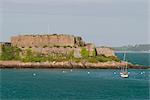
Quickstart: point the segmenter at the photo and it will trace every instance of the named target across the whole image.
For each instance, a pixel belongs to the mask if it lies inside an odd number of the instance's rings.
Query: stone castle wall
[[[80,51],[81,53],[81,48],[80,47],[76,48],[72,47],[73,48],[69,47],[65,47],[67,48],[61,47],[48,47],[42,48],[38,47],[40,48],[32,47],[34,48],[30,48],[31,49],[33,53],[38,54],[39,53],[40,54],[47,55],[51,54],[49,55],[56,55],[54,54],[62,55],[66,56],[72,54],[73,52],[73,56],[77,58],[81,58],[81,54]],[[22,48],[22,52],[21,55],[22,55],[26,54],[27,50],[28,49],[30,49],[28,48]]]
[[[38,52],[44,54],[69,54],[69,53],[78,49],[80,48],[72,48],[68,47],[64,48],[65,47],[58,47],[60,48],[56,47],[50,47],[52,48],[47,47],[45,48],[33,48],[31,49],[35,52]],[[26,50],[25,48],[24,50]]]
[[[67,35],[20,35],[22,36],[17,36],[11,37],[11,40],[12,46],[16,46],[21,48],[36,47],[42,47],[46,46],[44,47],[55,46],[80,46],[81,43],[81,45],[83,44],[84,46],[84,43],[82,39],[83,38],[78,38],[73,36]]]
[[[112,48],[102,47],[98,47],[96,48],[97,54],[98,55],[104,55],[108,57],[109,56],[115,56],[114,50],[110,49]]]
[[[93,56],[93,53],[95,49],[95,45],[91,43],[87,43],[89,44],[86,44],[85,48],[89,51],[89,56]]]
[[[89,56],[93,56],[93,52],[95,49],[95,45],[91,43],[86,44],[82,39],[81,37],[77,37],[69,35],[60,35],[55,34],[51,35],[23,35],[11,37],[11,44],[12,46],[16,46],[22,49],[23,50],[28,49],[26,48],[31,48],[33,51],[38,52],[44,54],[68,54],[72,51],[76,52],[74,56],[79,58],[81,55],[80,53],[82,49],[82,47],[85,47],[89,52]],[[113,50],[109,48],[103,47],[98,47],[100,48],[96,48],[96,54],[99,55],[111,56],[115,56],[115,54]]]

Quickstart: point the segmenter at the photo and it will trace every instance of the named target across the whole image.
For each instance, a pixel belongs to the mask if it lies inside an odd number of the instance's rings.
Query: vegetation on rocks
[[[107,57],[103,55],[96,56],[98,55],[96,55],[96,51],[97,50],[93,51],[93,56],[91,57],[90,58],[89,53],[87,49],[86,48],[82,48],[81,53],[82,58],[75,58],[74,55],[74,51],[72,51],[68,54],[65,55],[61,54],[55,54],[43,55],[43,54],[32,51],[32,48],[29,48],[24,51],[20,51],[22,50],[16,47],[8,46],[3,46],[2,48],[2,52],[0,56],[0,60],[17,60],[25,62],[47,62],[45,61],[52,62],[54,61],[57,62],[69,61],[78,62],[76,63],[81,62],[85,62],[96,63],[100,62],[115,61],[119,62],[120,61],[117,57],[113,56]]]
[[[85,58],[89,57],[89,53],[87,49],[86,48],[82,48],[81,52],[81,56],[84,58]]]
[[[2,46],[1,50],[2,48],[2,54],[1,52],[0,59],[3,60],[20,60],[20,55],[21,49],[20,49],[16,47],[6,46]]]

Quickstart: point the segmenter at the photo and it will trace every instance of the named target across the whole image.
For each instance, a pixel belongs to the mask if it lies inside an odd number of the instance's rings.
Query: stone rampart
[[[97,55],[104,55],[108,57],[109,56],[115,56],[114,50],[110,49],[112,48],[102,47],[97,47],[96,49]]]
[[[34,48],[30,48],[32,50],[32,52],[34,52],[36,54],[41,53],[39,54],[50,55],[48,54],[53,55],[53,54],[56,55],[54,54],[62,55],[66,55],[66,56],[72,53],[73,53],[73,56],[77,58],[80,58],[81,57],[80,52],[81,52],[81,48],[80,47],[76,48],[66,47],[67,48],[61,47],[50,47],[40,48],[32,47]],[[29,48],[24,48],[23,47],[22,52],[23,55],[26,54],[27,49],[29,49]]]
[[[89,56],[93,56],[95,48],[95,45],[91,43],[87,43],[85,47],[89,52]]]
[[[66,35],[59,35],[56,34],[52,35],[23,35],[11,37],[11,40],[12,46],[16,46],[22,48],[37,47],[43,47],[58,46],[80,46],[81,43],[84,44],[83,40],[75,37],[76,36]]]
[[[36,52],[38,52],[44,54],[67,54],[74,50],[75,54],[74,56],[79,58],[81,57],[80,52],[82,47],[85,47],[89,52],[89,56],[93,56],[94,50],[95,50],[95,45],[91,43],[86,44],[82,39],[81,37],[76,37],[71,35],[57,34],[53,34],[49,35],[23,35],[11,37],[11,44],[12,46],[16,46],[24,50],[28,48],[30,48]],[[96,51],[95,51],[97,55],[114,56],[115,56],[115,54],[113,50],[109,48],[103,47],[98,47],[100,48],[96,48]]]

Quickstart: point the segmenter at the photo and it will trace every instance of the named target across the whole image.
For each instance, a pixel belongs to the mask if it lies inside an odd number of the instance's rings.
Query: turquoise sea
[[[0,72],[0,100],[148,100],[150,99],[149,94],[149,85],[150,73],[148,69],[129,69],[130,77],[125,79],[119,76],[120,70],[112,69],[72,69],[74,70],[68,69],[1,69]]]
[[[141,65],[146,66],[150,66],[150,53],[140,53],[136,52],[138,53],[134,52],[135,53],[132,52],[130,53],[126,53],[126,59],[127,61],[132,63],[133,64]],[[122,60],[123,60],[123,57],[124,53],[116,53],[117,56]]]

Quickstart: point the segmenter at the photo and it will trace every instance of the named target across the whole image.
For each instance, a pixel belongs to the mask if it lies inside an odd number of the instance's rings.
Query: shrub
[[[82,61],[82,59],[78,58],[73,58],[72,60],[76,62],[77,63],[78,63]]]
[[[86,60],[88,60],[88,62],[93,63],[98,63],[97,59],[94,57],[90,57]]]
[[[31,51],[33,50],[28,49],[27,48],[26,53],[25,57],[21,60],[24,62],[44,62],[48,60],[48,57],[44,56],[40,54],[35,54]]]
[[[86,48],[82,48],[81,53],[81,55],[83,58],[87,58],[89,55],[89,53],[87,49]]]
[[[112,60],[104,56],[100,55],[101,56],[97,56],[96,59],[100,62],[105,62],[110,61]]]
[[[10,46],[2,46],[2,52],[0,58],[2,60],[20,60],[21,59],[20,56],[21,49],[16,47]]]
[[[33,55],[33,53],[31,49],[26,49],[26,53],[22,60],[24,62],[28,62],[32,61]]]
[[[74,51],[70,51],[67,55],[67,59],[68,57],[69,59],[74,57]]]
[[[108,58],[115,61],[120,62],[121,61],[118,57],[114,56],[109,56]]]

